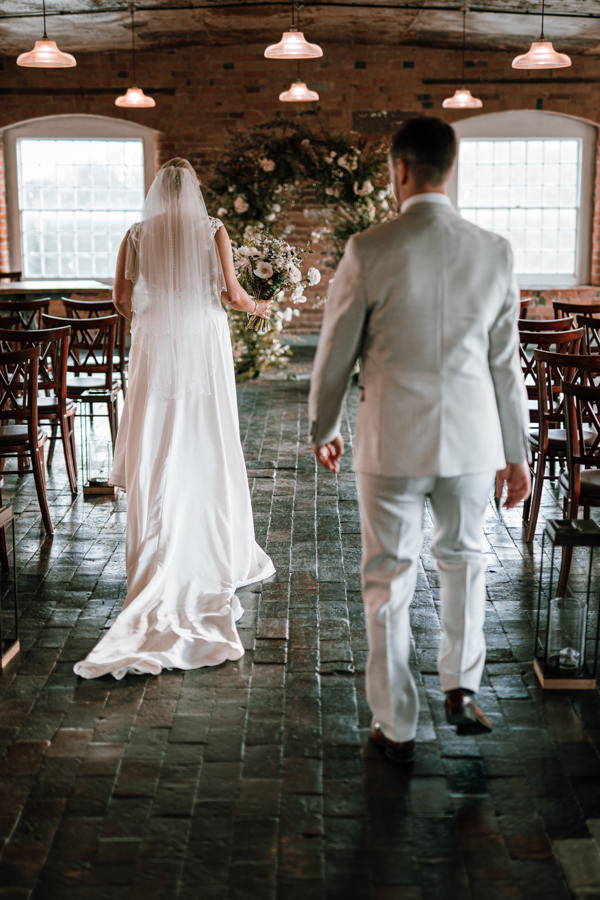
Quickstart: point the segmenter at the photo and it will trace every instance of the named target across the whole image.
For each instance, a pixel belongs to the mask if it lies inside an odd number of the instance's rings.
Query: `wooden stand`
[[[597,682],[595,677],[591,675],[584,675],[577,677],[571,677],[564,675],[556,674],[547,669],[543,661],[536,657],[533,662],[533,666],[535,673],[542,688],[546,690],[593,690],[597,687]]]
[[[1,506],[0,511],[0,529],[7,529],[10,525],[12,541],[12,563],[13,567],[12,590],[12,595],[14,611],[14,634],[10,637],[5,637],[3,626],[3,602],[9,591],[2,590],[0,601],[0,671],[4,670],[9,664],[20,652],[20,646],[18,628],[17,576],[15,530],[13,509],[9,506]]]

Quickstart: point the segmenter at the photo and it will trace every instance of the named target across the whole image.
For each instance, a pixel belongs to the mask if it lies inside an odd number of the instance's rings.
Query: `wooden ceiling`
[[[462,17],[458,0],[416,0],[410,3],[376,0],[361,3],[356,0],[317,0],[302,7],[300,24],[308,40],[320,43],[325,49],[332,44],[384,44],[458,47],[461,41]],[[268,0],[262,4],[254,0],[142,0],[136,7],[136,41],[139,49],[179,47],[186,45],[264,45],[278,41],[291,22],[291,3]],[[121,0],[47,0],[47,32],[65,51],[80,52],[91,50],[128,49],[131,37],[130,16],[127,4]],[[471,49],[517,49],[539,36],[541,0],[480,0],[470,4],[467,20],[467,46]],[[600,54],[600,0],[546,0],[545,33],[559,49],[574,53]],[[42,33],[41,0],[2,0],[0,7],[0,55],[12,55],[28,49]]]

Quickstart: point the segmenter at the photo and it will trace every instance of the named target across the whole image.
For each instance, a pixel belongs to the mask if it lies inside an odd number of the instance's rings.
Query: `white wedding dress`
[[[74,672],[87,679],[111,673],[118,680],[129,672],[158,674],[164,668],[190,669],[238,659],[245,653],[235,623],[244,614],[235,589],[267,578],[276,571],[270,559],[255,541],[250,495],[240,439],[231,341],[226,313],[219,303],[184,306],[157,330],[145,324],[152,321],[152,307],[148,305],[148,286],[134,264],[128,261],[126,274],[134,283],[129,385],[116,445],[111,481],[127,491],[127,596],[121,613],[89,655],[74,666]],[[127,258],[135,260],[140,225],[130,230],[131,251]],[[211,241],[222,223],[206,217]],[[184,377],[172,380],[169,365],[175,366]]]

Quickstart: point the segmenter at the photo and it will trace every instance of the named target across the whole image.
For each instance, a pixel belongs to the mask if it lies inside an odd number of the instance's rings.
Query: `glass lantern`
[[[583,672],[583,664],[585,656],[585,640],[587,617],[587,604],[581,597],[562,597],[558,596],[551,599],[549,610],[549,629],[547,666],[559,675],[571,676],[581,676]]]
[[[600,546],[600,528],[593,520],[585,519],[577,520],[549,519],[543,534],[535,631],[534,660],[534,670],[543,689],[595,689],[600,633],[600,619],[596,608],[596,623],[592,631],[590,609],[594,547]],[[565,547],[585,547],[589,550],[585,596],[578,596],[564,592],[565,596],[554,596],[555,555],[556,549]],[[545,601],[542,596],[543,588],[543,573],[547,542],[550,542],[550,575]],[[594,655],[588,654],[592,646]]]

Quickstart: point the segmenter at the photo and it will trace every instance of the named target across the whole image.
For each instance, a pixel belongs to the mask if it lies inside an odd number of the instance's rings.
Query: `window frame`
[[[148,191],[155,174],[157,150],[156,133],[152,128],[125,120],[102,116],[80,114],[76,115],[60,115],[37,118],[24,121],[3,129],[3,144],[5,163],[6,198],[10,270],[22,271],[22,258],[20,216],[18,200],[17,141],[22,138],[37,139],[100,139],[104,140],[135,139],[142,141],[144,162],[144,194]],[[94,280],[112,285],[113,279],[94,276]],[[64,279],[38,277],[39,281],[59,281]],[[67,280],[73,281],[90,279],[75,276]]]
[[[452,123],[460,145],[461,138],[476,139],[530,139],[575,138],[581,140],[581,162],[579,182],[579,210],[576,239],[576,263],[574,275],[519,274],[517,278],[522,288],[566,288],[590,284],[591,269],[596,157],[598,130],[594,124],[568,115],[537,110],[517,110],[478,115]],[[448,185],[448,194],[458,209],[458,163],[453,169]]]

